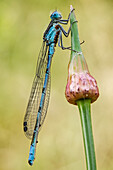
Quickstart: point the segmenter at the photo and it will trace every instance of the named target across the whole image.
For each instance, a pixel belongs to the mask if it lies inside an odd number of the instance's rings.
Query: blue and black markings
[[[30,148],[29,157],[28,161],[31,166],[34,162],[36,150],[36,145],[38,137],[39,130],[43,123],[46,115],[49,101],[50,85],[50,70],[52,58],[54,54],[56,45],[58,41],[58,46],[62,48],[63,50],[66,49],[73,50],[69,47],[63,47],[62,38],[62,32],[67,38],[69,34],[71,29],[71,25],[68,31],[66,32],[61,25],[62,24],[68,24],[68,22],[70,18],[70,13],[67,20],[63,20],[61,19],[62,17],[60,13],[56,11],[50,15],[51,20],[43,36],[43,45],[40,53],[39,54],[39,58],[37,66],[36,73],[32,88],[31,93],[26,112],[24,120],[24,131],[26,135],[28,138],[32,137],[31,145]],[[39,101],[37,105],[38,98],[39,96],[37,95],[40,95],[40,103]],[[47,54],[48,51],[48,58],[46,58]]]

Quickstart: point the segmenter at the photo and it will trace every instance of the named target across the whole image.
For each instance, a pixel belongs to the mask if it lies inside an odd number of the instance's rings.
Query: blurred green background
[[[85,44],[82,45],[83,52],[89,67],[90,72],[97,80],[100,91],[100,97],[92,106],[92,119],[97,162],[97,166],[99,170],[113,170],[113,113],[112,109],[113,103],[112,99],[113,97],[113,51],[113,1],[107,0],[70,0],[56,0],[9,0],[0,0],[0,170],[28,170],[31,168],[27,163],[30,141],[24,136],[22,124],[34,76],[38,54],[41,46],[43,33],[50,21],[49,14],[57,8],[66,19],[70,11],[70,5],[71,3],[76,10],[75,11],[77,17],[80,36],[80,41],[85,40]],[[52,74],[51,95],[48,112],[45,122],[39,136],[39,143],[37,147],[36,159],[32,168],[32,169],[47,170],[81,170],[85,169],[85,161],[83,144],[80,120],[77,106],[72,106],[66,101],[64,92],[67,81],[67,70],[69,59],[70,51],[63,51],[59,48],[56,48],[51,70]],[[65,47],[70,45],[70,39],[63,38]],[[64,28],[67,30],[69,25]]]

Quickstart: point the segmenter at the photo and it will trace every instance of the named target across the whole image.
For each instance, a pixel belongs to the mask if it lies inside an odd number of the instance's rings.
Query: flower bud
[[[82,53],[74,53],[74,55],[70,57],[72,58],[69,64],[68,69],[68,76],[66,88],[65,95],[68,102],[75,105],[77,104],[76,101],[82,99],[91,99],[91,103],[93,103],[97,99],[99,95],[99,91],[98,89],[96,80],[91,76],[88,70],[88,68],[86,62]]]
[[[88,67],[84,57],[82,51],[79,38],[77,22],[75,22],[76,20],[75,14],[74,14],[72,6],[71,5],[71,9],[70,22],[72,26],[71,27],[71,48],[72,48],[71,52],[70,61],[68,67],[68,76],[66,88],[65,93],[66,98],[68,102],[75,105],[77,104],[77,100],[84,99],[91,99],[91,103],[93,103],[97,99],[99,95],[99,91],[98,89],[96,80],[91,76],[88,70]]]

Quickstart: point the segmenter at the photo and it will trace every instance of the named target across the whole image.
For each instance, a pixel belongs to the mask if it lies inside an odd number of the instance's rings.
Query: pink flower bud
[[[91,99],[91,103],[93,103],[97,99],[99,95],[99,91],[98,89],[96,80],[91,76],[88,70],[88,68],[84,57],[82,53],[82,52],[80,53],[72,53],[74,54],[71,58],[71,60],[68,67],[68,76],[66,88],[65,95],[68,102],[75,105],[77,104],[76,101],[80,99]]]

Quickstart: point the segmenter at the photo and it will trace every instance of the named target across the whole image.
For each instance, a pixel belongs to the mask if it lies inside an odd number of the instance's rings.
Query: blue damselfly
[[[64,47],[62,41],[62,32],[67,38],[69,34],[71,29],[71,24],[67,32],[64,30],[61,24],[68,24],[68,22],[70,18],[70,13],[67,20],[63,20],[61,19],[62,17],[60,13],[56,11],[55,11],[50,15],[51,20],[43,36],[43,42],[42,47],[39,54],[37,63],[36,72],[33,83],[27,107],[23,125],[25,134],[28,138],[32,140],[31,143],[28,162],[31,166],[34,162],[36,149],[36,144],[38,141],[38,135],[40,130],[43,123],[44,122],[48,107],[50,94],[50,78],[51,80],[50,71],[51,63],[53,55],[55,51],[55,47],[58,40],[58,46],[62,48],[63,50],[66,49],[72,50],[71,47]]]

